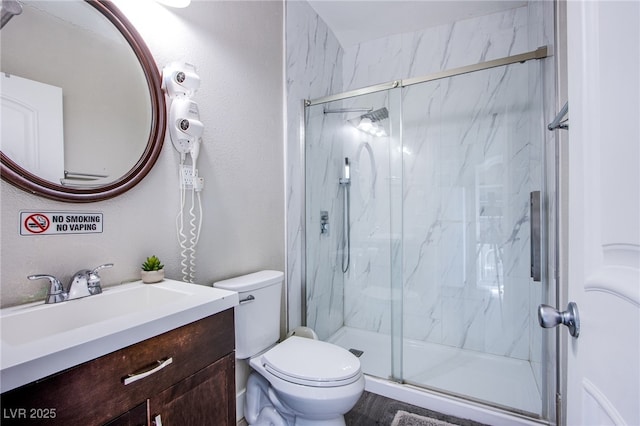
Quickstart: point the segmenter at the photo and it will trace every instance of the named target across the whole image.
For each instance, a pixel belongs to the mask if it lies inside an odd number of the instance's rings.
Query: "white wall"
[[[222,279],[266,268],[284,270],[283,97],[282,43],[283,5],[277,1],[196,1],[185,9],[169,9],[152,2],[122,2],[121,8],[146,41],[160,69],[167,63],[178,60],[195,64],[203,83],[194,99],[199,103],[201,118],[206,127],[198,167],[205,180],[203,195],[205,216],[199,245],[196,282],[206,284]],[[109,285],[139,278],[139,266],[146,256],[156,254],[163,260],[168,278],[180,279],[180,259],[175,233],[175,217],[178,211],[178,157],[168,137],[158,162],[148,176],[136,187],[122,196],[107,201],[81,205],[56,202],[33,196],[1,181],[1,233],[0,262],[1,304],[5,306],[42,299],[46,291],[44,281],[29,282],[25,276],[36,273],[51,273],[66,282],[75,271],[112,261],[116,266],[102,272],[103,282]],[[32,236],[19,236],[19,214],[20,210],[39,211],[87,211],[104,213],[103,234]],[[144,6],[143,10],[134,10],[133,6]],[[11,25],[20,25],[17,18]]]

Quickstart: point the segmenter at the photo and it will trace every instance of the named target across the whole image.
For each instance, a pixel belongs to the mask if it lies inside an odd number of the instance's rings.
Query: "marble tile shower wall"
[[[343,63],[344,91],[410,77],[415,77],[524,52],[530,49],[528,27],[529,8],[525,6],[494,14],[455,22],[451,24],[434,27],[417,32],[399,34],[376,40],[345,49]]]
[[[286,197],[287,257],[288,315],[289,327],[293,328],[303,323],[301,310],[303,293],[300,285],[303,281],[304,267],[303,234],[304,212],[303,208],[305,163],[302,154],[300,141],[301,123],[303,116],[302,100],[313,99],[342,91],[342,61],[343,51],[337,40],[326,25],[305,1],[286,1],[286,84],[287,96]],[[308,310],[314,318],[320,319],[317,325],[309,322],[310,326],[319,328],[336,329],[334,322],[342,324],[341,299],[338,306],[332,306],[329,302],[336,299],[331,295],[342,294],[342,281],[333,281],[334,265],[323,262],[307,267],[315,277],[310,283],[307,290],[309,303]],[[316,222],[308,226],[315,225],[318,230],[320,223]],[[315,116],[322,120],[325,115],[321,114]],[[319,212],[313,212],[315,218]]]

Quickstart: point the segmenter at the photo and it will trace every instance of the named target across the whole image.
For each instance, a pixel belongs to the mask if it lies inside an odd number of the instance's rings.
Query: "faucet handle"
[[[65,291],[60,281],[54,276],[46,274],[36,274],[27,276],[28,280],[48,279],[50,283],[50,287],[49,291],[45,300],[45,304],[58,303],[67,300],[68,295]]]
[[[89,272],[88,285],[88,289],[91,295],[99,294],[102,293],[101,282],[101,278],[98,274],[98,271],[107,268],[113,267],[113,263],[107,263],[102,265],[98,266]]]
[[[114,266],[114,264],[112,263],[108,263],[98,266],[91,271],[91,274],[97,274],[98,271],[104,269],[109,268]]]

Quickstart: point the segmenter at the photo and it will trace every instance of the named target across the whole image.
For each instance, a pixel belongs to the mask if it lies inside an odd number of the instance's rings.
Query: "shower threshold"
[[[404,382],[459,395],[524,412],[540,415],[542,408],[541,397],[530,361],[521,360],[425,342],[405,339],[403,347],[403,360]],[[344,326],[327,340],[347,349],[356,348],[364,352],[359,359],[364,373],[381,378],[389,378],[391,374],[391,336]]]

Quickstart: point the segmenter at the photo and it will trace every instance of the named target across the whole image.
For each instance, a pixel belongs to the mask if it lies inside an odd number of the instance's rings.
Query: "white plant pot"
[[[164,269],[160,269],[162,270],[150,271],[141,271],[141,278],[143,282],[148,284],[155,283],[162,281],[164,278]]]

